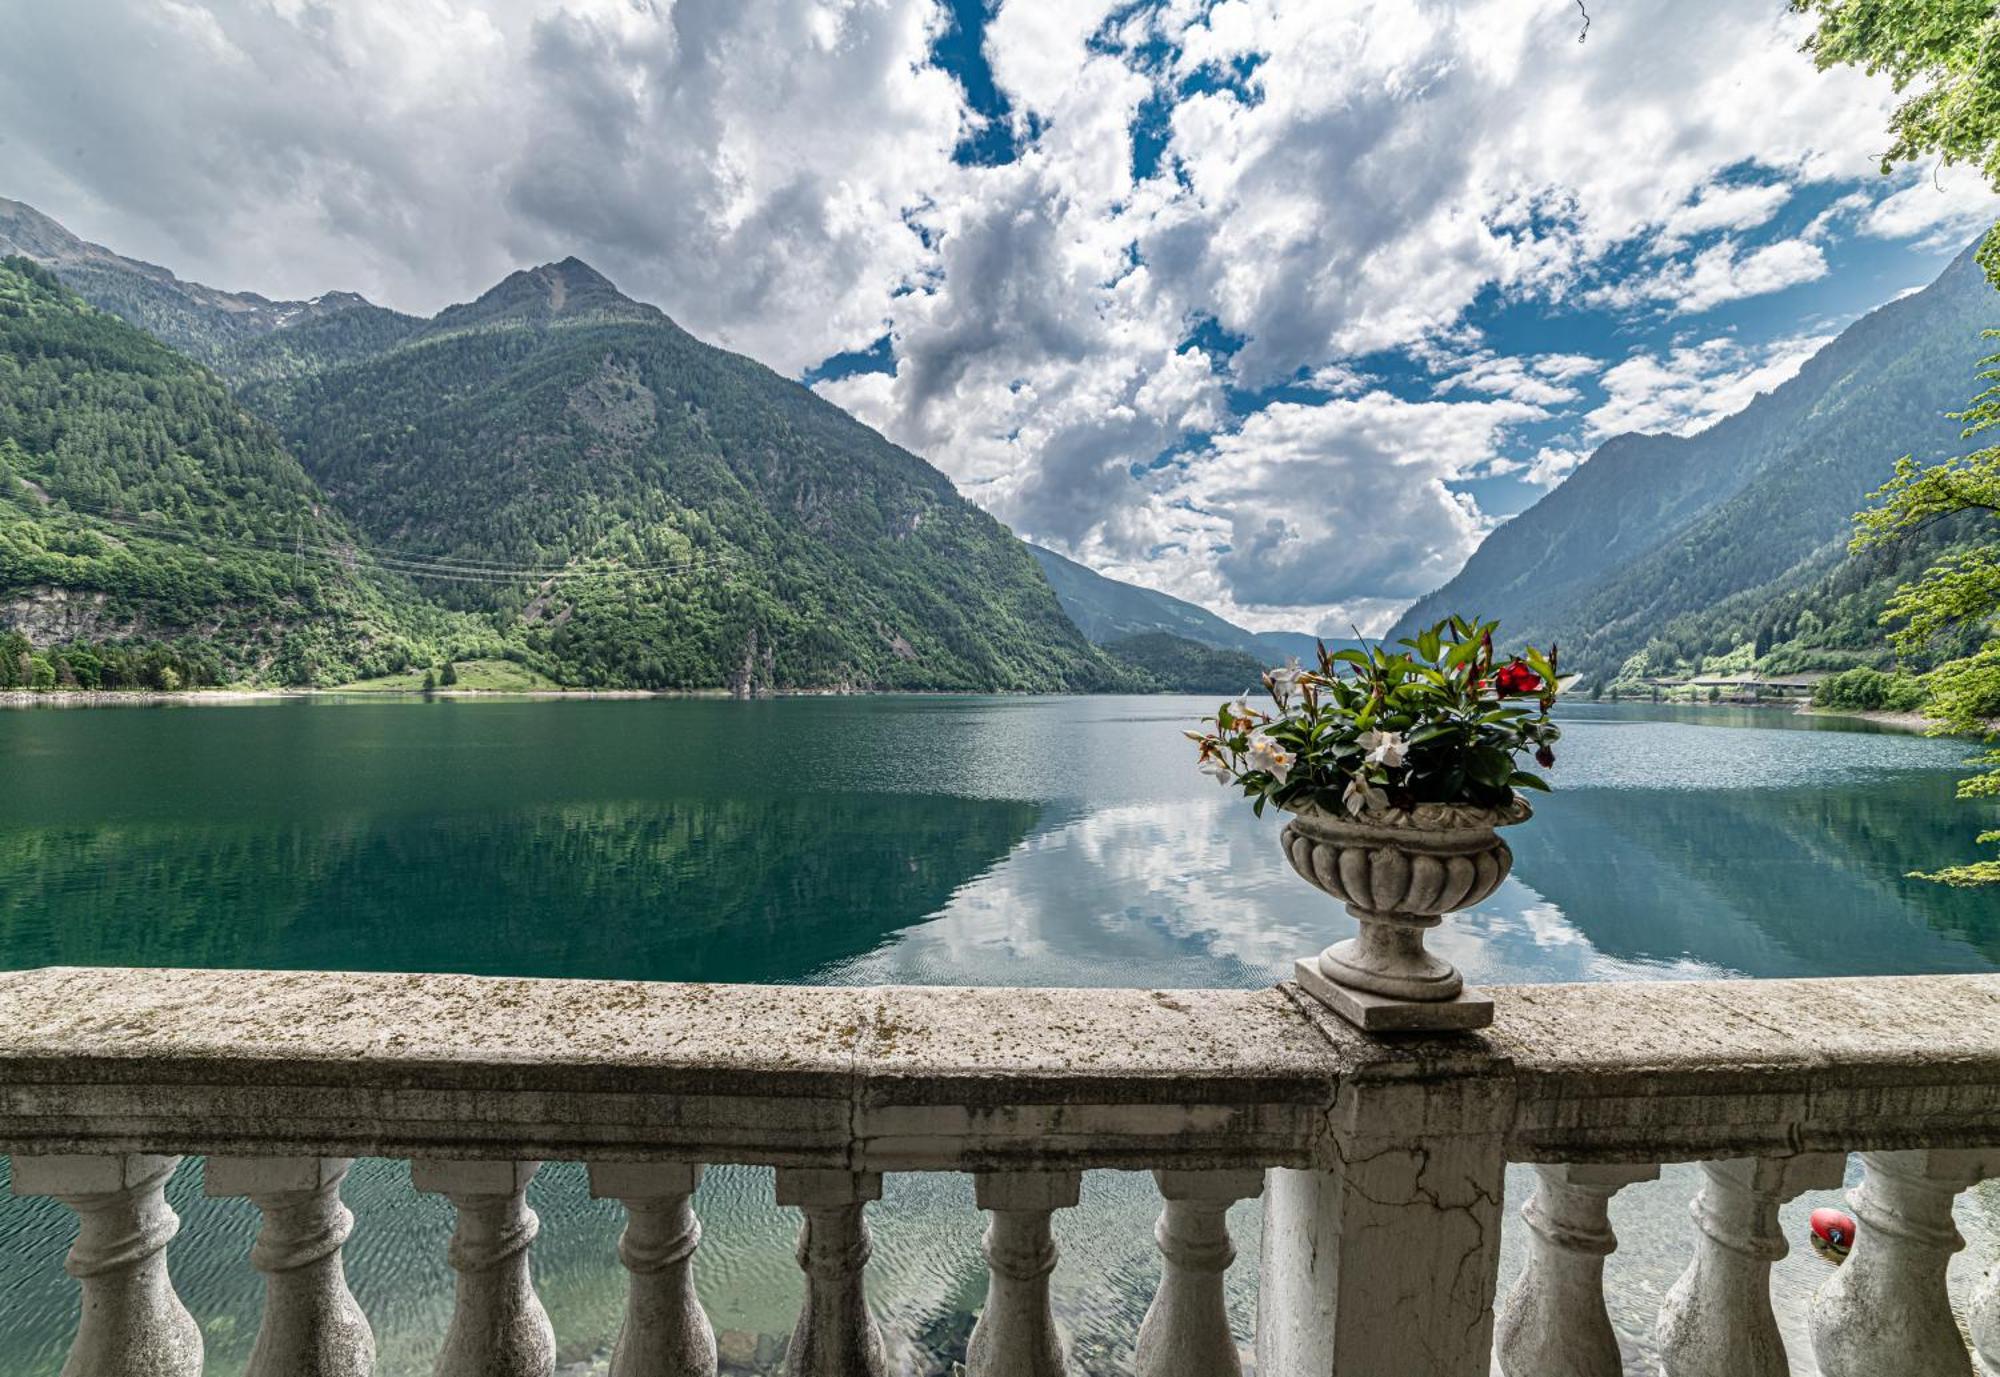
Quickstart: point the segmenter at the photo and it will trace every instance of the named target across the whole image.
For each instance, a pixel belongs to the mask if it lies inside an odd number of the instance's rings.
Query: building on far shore
[[[1712,691],[1723,701],[1738,703],[1809,700],[1816,685],[1828,676],[1823,670],[1766,676],[1749,671],[1727,674],[1704,674],[1685,679],[1657,679],[1650,682],[1671,694],[1685,689],[1697,697],[1707,697]]]

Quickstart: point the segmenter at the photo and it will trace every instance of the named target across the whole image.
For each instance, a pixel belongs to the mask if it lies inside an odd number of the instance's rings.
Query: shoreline
[[[1884,710],[1856,710],[1812,707],[1808,704],[1797,709],[1797,715],[1867,721],[1875,724],[1916,733],[1928,734],[1939,725],[1938,721],[1921,713]]]
[[[780,689],[742,695],[728,689],[483,689],[479,688],[397,689],[363,689],[351,687],[325,688],[217,688],[186,690],[0,690],[0,708],[158,706],[222,706],[264,701],[330,699],[353,702],[375,700],[404,701],[433,699],[580,700],[708,699],[742,701],[797,698],[989,696],[1022,697],[1096,696],[1065,693],[1030,694],[1007,690],[844,689]]]
[[[746,701],[795,698],[980,696],[1031,697],[1101,696],[1088,694],[1025,694],[1003,690],[970,690],[782,689],[742,695],[727,689],[519,689],[439,688],[427,692],[421,689],[273,688],[211,688],[188,690],[0,690],[0,709],[173,706],[227,706],[287,700],[404,701],[434,699],[475,700],[585,700],[706,699]],[[1634,698],[1632,705],[1703,709],[1746,708],[1798,716],[1857,721],[1914,734],[1929,734],[1937,721],[1915,712],[1815,708],[1809,702],[1753,704],[1693,702],[1648,703]],[[1170,692],[1143,696],[1174,697],[1188,695]],[[1988,726],[2000,733],[2000,720]]]

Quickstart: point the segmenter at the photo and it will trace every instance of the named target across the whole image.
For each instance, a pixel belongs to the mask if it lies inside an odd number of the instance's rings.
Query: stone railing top
[[[1199,990],[754,987],[373,974],[53,968],[0,975],[0,1152],[132,1151],[349,1156],[652,1157],[875,1169],[1308,1165],[1399,1094],[1400,1132],[1460,1132],[1495,1123],[1521,1160],[1667,1160],[1834,1148],[1967,1145],[2000,1141],[2000,976],[1501,987],[1497,1019],[1486,1032],[1395,1042],[1362,1035],[1294,990]]]

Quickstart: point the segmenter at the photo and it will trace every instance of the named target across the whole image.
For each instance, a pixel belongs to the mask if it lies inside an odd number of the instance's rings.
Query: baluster
[[[609,1377],[715,1377],[718,1352],[712,1327],[693,1284],[691,1261],[703,1233],[690,1200],[704,1173],[701,1165],[673,1163],[591,1163],[588,1169],[592,1197],[620,1199],[629,1214],[619,1245],[619,1257],[631,1275],[625,1319],[614,1348]]]
[[[968,1342],[966,1369],[970,1377],[1061,1377],[1066,1367],[1050,1307],[1048,1281],[1059,1255],[1051,1237],[1050,1223],[1053,1210],[1075,1206],[1080,1198],[1080,1173],[1003,1172],[978,1174],[975,1179],[976,1204],[991,1215],[983,1246],[989,1266],[989,1295]]]
[[[1658,1165],[1536,1165],[1537,1187],[1520,1213],[1530,1232],[1527,1261],[1497,1321],[1496,1354],[1505,1377],[1618,1377],[1623,1369],[1619,1345],[1606,1308],[1603,1283],[1605,1260],[1618,1245],[1607,1214],[1611,1198],[1626,1185],[1658,1178]]]
[[[1655,1331],[1664,1377],[1787,1377],[1791,1368],[1770,1300],[1770,1269],[1789,1252],[1779,1221],[1779,1207],[1807,1190],[1837,1188],[1844,1178],[1844,1154],[1802,1154],[1783,1158],[1735,1159],[1702,1163],[1703,1180],[1690,1209],[1697,1231],[1693,1258],[1664,1301]]]
[[[165,1201],[164,1187],[181,1161],[178,1156],[134,1155],[15,1156],[11,1188],[17,1196],[58,1198],[79,1216],[79,1234],[65,1261],[65,1270],[82,1284],[82,1316],[61,1377],[199,1377],[204,1359],[201,1332],[173,1290],[163,1251],[179,1230],[179,1217]]]
[[[796,1254],[806,1276],[807,1292],[788,1351],[787,1368],[790,1377],[884,1377],[886,1366],[880,1334],[866,1301],[864,1269],[871,1253],[864,1204],[881,1197],[880,1174],[816,1169],[779,1169],[776,1174],[776,1203],[800,1208],[804,1216]]]
[[[1989,1271],[1969,1304],[1967,1318],[1974,1349],[1984,1377],[2000,1377],[2000,1265]]]
[[[1951,1310],[1945,1278],[1950,1256],[1965,1245],[1951,1218],[1956,1194],[2000,1168],[2000,1155],[1956,1150],[1864,1153],[1865,1180],[1849,1197],[1859,1227],[1851,1255],[1816,1293],[1811,1318],[1812,1345],[1823,1377],[1969,1377],[1974,1369]]]
[[[1209,1171],[1155,1170],[1154,1177],[1165,1203],[1154,1232],[1163,1260],[1162,1278],[1139,1331],[1133,1369],[1142,1377],[1240,1377],[1241,1362],[1227,1316],[1223,1277],[1237,1255],[1227,1229],[1227,1211],[1234,1202],[1262,1194],[1265,1174],[1260,1170]]]
[[[1512,1097],[1494,1094],[1484,1053],[1424,1049],[1421,1076],[1399,1064],[1344,1073],[1326,1121],[1330,1130],[1319,1167],[1271,1169],[1265,1180],[1256,1362],[1258,1377],[1490,1377],[1507,1132],[1513,1110]]]
[[[251,1253],[252,1265],[266,1276],[266,1297],[261,1324],[244,1377],[366,1377],[374,1370],[375,1348],[369,1325],[346,1286],[341,1250],[352,1230],[353,1217],[338,1195],[352,1162],[336,1158],[215,1158],[205,1164],[205,1193],[211,1197],[248,1197],[262,1214],[262,1226]]]
[[[533,1288],[528,1252],[539,1230],[538,1216],[525,1202],[526,1190],[540,1162],[419,1160],[411,1163],[413,1183],[419,1191],[445,1194],[458,1212],[448,1258],[457,1275],[454,1311],[435,1370],[437,1377],[549,1377],[554,1367],[554,1336],[547,1316]]]

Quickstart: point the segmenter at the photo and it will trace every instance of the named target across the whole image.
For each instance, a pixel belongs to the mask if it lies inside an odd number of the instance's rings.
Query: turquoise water
[[[1173,698],[866,698],[768,701],[293,701],[226,706],[0,712],[0,965],[132,964],[371,969],[770,982],[1199,986],[1268,984],[1351,925],[1286,869],[1267,820],[1195,773],[1180,728],[1211,703]],[[1516,874],[1489,903],[1444,925],[1434,943],[1479,982],[1986,971],[2000,966],[2000,900],[1905,879],[1905,871],[1966,859],[1985,814],[1951,798],[1965,744],[1767,712],[1581,707],[1571,711],[1554,795],[1514,832]],[[349,1253],[355,1290],[382,1334],[385,1374],[426,1371],[449,1299],[443,1205],[411,1195],[402,1163],[362,1162],[348,1190],[360,1222]],[[952,1331],[983,1290],[969,1182],[904,1175],[877,1209],[873,1288],[894,1337]],[[1059,1217],[1058,1302],[1090,1369],[1115,1369],[1154,1276],[1147,1182],[1108,1174],[1088,1181],[1084,1205]],[[797,1295],[788,1217],[769,1205],[768,1173],[725,1168],[703,1188],[702,1288],[720,1329],[782,1333]],[[554,1165],[533,1192],[546,1220],[536,1265],[568,1359],[587,1358],[616,1328],[615,1209],[587,1200],[579,1168]],[[59,1208],[0,1201],[0,1372],[55,1373],[74,1313],[74,1289],[59,1269],[71,1224]],[[201,1202],[192,1166],[175,1184],[188,1223],[172,1257],[179,1288],[210,1334],[213,1372],[236,1371],[255,1329],[259,1282],[243,1261],[256,1220],[247,1204]],[[1612,1263],[1621,1321],[1637,1338],[1685,1253],[1686,1174],[1620,1198],[1625,1247]],[[1781,1267],[1780,1310],[1819,1277],[1804,1250]],[[1967,1228],[1984,1248],[1990,1203],[1973,1199]],[[1251,1277],[1238,1277],[1237,1320],[1247,1327]],[[1253,1206],[1236,1215],[1247,1253],[1257,1228]]]

